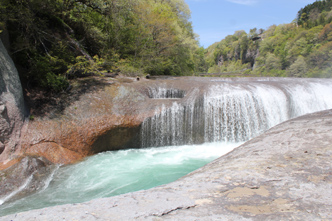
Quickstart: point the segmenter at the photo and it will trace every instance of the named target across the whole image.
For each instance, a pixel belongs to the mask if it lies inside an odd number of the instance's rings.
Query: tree
[[[319,37],[320,41],[332,41],[332,24],[330,23],[331,24],[326,24],[322,30],[319,34],[318,39]]]
[[[281,64],[280,59],[273,54],[272,53],[268,53],[266,57],[265,66],[267,71],[276,70],[281,69]]]
[[[303,56],[300,55],[294,63],[290,66],[289,71],[289,75],[293,77],[304,77],[308,69],[307,66],[307,64]]]
[[[37,86],[58,91],[67,88],[67,77],[76,77],[86,73],[99,74],[105,71],[116,71],[121,70],[125,73],[134,72],[156,74],[172,74],[176,75],[191,74],[200,67],[195,63],[205,64],[201,60],[201,52],[190,21],[190,10],[184,0],[45,0],[2,0],[0,4],[0,20],[7,26],[12,42],[12,54],[16,63],[26,70],[20,74],[30,86]]]

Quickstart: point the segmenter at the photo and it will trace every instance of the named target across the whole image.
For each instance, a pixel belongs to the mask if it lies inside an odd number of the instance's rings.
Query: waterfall
[[[150,87],[148,89],[148,96],[151,98],[163,99],[178,98],[183,98],[185,95],[185,91],[179,89],[173,88],[167,88],[166,84],[162,86]]]
[[[181,91],[182,98],[173,100],[172,105],[157,107],[154,116],[145,120],[142,125],[141,134],[141,146],[144,147],[195,144],[207,142],[242,142],[250,139],[260,134],[279,123],[298,116],[309,113],[332,108],[332,82],[328,80],[296,79],[281,79],[277,80],[265,79],[244,82],[220,81],[211,81],[210,85],[206,88],[201,88],[197,96],[189,102],[185,98],[190,95],[190,92]],[[152,88],[149,92],[149,98],[161,98],[161,95],[170,94],[178,94],[181,90],[172,88],[168,89],[163,84],[160,89]]]

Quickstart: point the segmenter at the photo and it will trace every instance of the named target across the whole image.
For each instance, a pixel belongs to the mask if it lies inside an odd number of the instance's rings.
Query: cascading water
[[[179,98],[183,98],[185,95],[185,91],[183,90],[178,89],[174,88],[169,88],[165,85],[160,86],[156,85],[157,86],[152,87],[154,86],[148,88],[148,95],[150,98],[161,99],[166,99]]]
[[[273,81],[231,82],[219,82],[212,85],[192,102],[179,102],[175,100],[170,107],[164,106],[156,109],[156,115],[143,122],[141,134],[142,147],[173,145],[194,144],[206,142],[242,142],[254,137],[281,122],[304,114],[326,109],[332,108],[332,91],[331,82],[326,84],[322,81],[317,82],[308,80],[283,80],[277,82]],[[159,93],[159,90],[154,89],[149,91]],[[149,97],[158,97],[158,93]]]

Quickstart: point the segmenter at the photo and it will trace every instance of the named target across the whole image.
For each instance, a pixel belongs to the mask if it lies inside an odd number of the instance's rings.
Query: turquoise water
[[[209,144],[179,146],[124,150],[101,153],[88,158],[84,161],[74,165],[58,167],[54,173],[49,178],[47,187],[37,193],[13,202],[6,202],[0,206],[0,212],[1,216],[22,211],[41,208],[63,204],[84,202],[93,199],[113,196],[121,194],[150,188],[171,182],[199,168],[239,146],[239,143],[207,143]]]

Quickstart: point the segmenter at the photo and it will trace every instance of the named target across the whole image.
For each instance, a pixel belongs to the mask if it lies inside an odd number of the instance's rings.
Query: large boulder
[[[8,54],[3,44],[0,39],[0,169],[3,167],[9,167],[5,165],[20,154],[20,142],[21,130],[23,126],[25,110],[22,89],[18,73],[16,69],[12,60]]]

